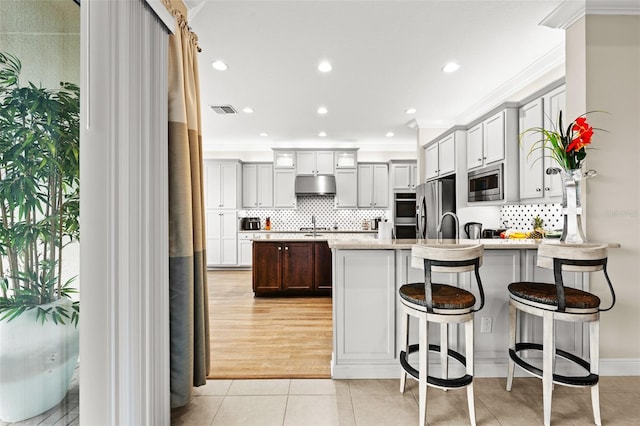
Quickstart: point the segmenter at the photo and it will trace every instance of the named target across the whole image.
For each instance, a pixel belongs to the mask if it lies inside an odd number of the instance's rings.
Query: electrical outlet
[[[480,332],[483,333],[491,333],[492,331],[492,317],[482,317],[481,319],[481,323]]]

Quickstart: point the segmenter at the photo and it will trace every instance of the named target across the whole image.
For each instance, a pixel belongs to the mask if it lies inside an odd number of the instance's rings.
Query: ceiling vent
[[[210,105],[214,112],[225,115],[228,114],[237,114],[237,112],[233,106],[229,105]]]

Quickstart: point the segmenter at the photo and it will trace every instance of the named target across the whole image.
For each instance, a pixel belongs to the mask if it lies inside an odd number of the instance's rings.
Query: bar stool
[[[561,244],[541,244],[538,249],[537,266],[553,270],[555,283],[521,282],[511,283],[508,287],[510,295],[509,318],[509,358],[506,390],[510,391],[512,387],[515,364],[534,376],[542,379],[543,389],[544,424],[550,426],[552,393],[554,384],[576,387],[591,387],[591,397],[595,424],[601,425],[599,401],[598,371],[599,355],[599,312],[611,310],[615,303],[615,294],[607,272],[607,244],[583,244],[579,245]],[[589,323],[589,340],[590,362],[556,347],[555,320],[572,322]],[[605,309],[600,309],[600,298],[592,293],[564,286],[562,271],[581,272],[603,271],[612,299],[611,305]],[[516,323],[519,311],[529,313],[543,318],[543,344],[520,342],[516,342]],[[588,374],[581,376],[567,376],[554,373],[556,357],[565,359],[583,368]],[[523,359],[518,353],[524,350],[535,350],[542,351],[542,370],[536,367]]]
[[[402,310],[404,314],[405,346],[399,357],[401,366],[400,392],[404,393],[407,374],[419,382],[419,417],[421,426],[426,424],[426,408],[427,386],[443,389],[459,388],[466,387],[470,422],[475,425],[475,416],[473,386],[473,314],[484,306],[484,294],[479,272],[484,249],[484,245],[435,244],[433,245],[416,245],[412,247],[413,266],[420,266],[421,260],[424,267],[425,278],[424,282],[407,284],[400,287],[399,292]],[[481,300],[479,308],[474,310],[476,299],[471,292],[452,285],[433,283],[432,272],[458,273],[463,272],[474,272]],[[465,355],[448,348],[448,324],[465,324]],[[442,377],[429,376],[428,368],[428,351],[440,353]],[[448,360],[449,356],[464,366],[467,373],[461,377],[448,378]],[[428,322],[440,323],[440,345],[428,345]],[[419,344],[409,344],[409,321],[410,315],[419,319]],[[418,370],[408,363],[409,354],[418,351]]]

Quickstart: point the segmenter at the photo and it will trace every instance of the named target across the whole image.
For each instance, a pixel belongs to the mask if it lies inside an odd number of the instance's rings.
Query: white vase
[[[583,179],[583,171],[579,169],[560,170],[562,183],[563,199],[562,198],[563,229],[560,240],[569,243],[582,243],[586,241],[582,226],[581,184]]]
[[[44,324],[36,321],[36,308],[22,314],[11,321],[0,321],[0,420],[6,422],[16,422],[33,417],[46,411],[60,403],[66,395],[71,378],[78,361],[79,349],[79,328],[67,321],[67,325],[55,324],[50,317]],[[71,300],[64,298],[41,307],[45,308],[63,305],[71,309]]]

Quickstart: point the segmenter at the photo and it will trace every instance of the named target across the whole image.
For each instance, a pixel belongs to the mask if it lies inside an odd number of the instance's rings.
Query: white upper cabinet
[[[356,169],[357,167],[357,151],[354,150],[350,151],[335,151],[334,155],[335,163],[335,169],[341,169],[347,168]]]
[[[391,178],[393,190],[415,190],[417,183],[417,166],[416,162],[398,163],[391,162]]]
[[[500,161],[504,160],[505,156],[505,111],[500,111],[478,124],[470,128],[467,132],[467,168],[472,169]]]
[[[222,210],[207,210],[206,214],[207,252],[207,265],[214,266],[222,265],[227,266],[233,266],[237,264],[237,237],[238,223],[236,211]]]
[[[205,208],[212,209],[236,209],[238,205],[237,201],[238,185],[239,163],[233,162],[224,162],[207,160],[204,165],[205,167]]]
[[[296,165],[295,163],[296,159],[296,155],[295,151],[274,151],[274,168],[278,168],[295,169]]]
[[[387,164],[358,164],[358,207],[363,208],[388,208],[388,195],[389,191],[388,182],[388,168]]]
[[[330,175],[334,173],[334,151],[296,151],[297,170],[297,174],[304,175]]]
[[[453,133],[435,142],[425,146],[425,176],[426,180],[432,179],[438,177],[442,177],[455,172],[456,168],[455,134]]]
[[[547,200],[551,198],[560,197],[562,193],[560,178],[559,174],[547,174],[546,170],[550,167],[559,167],[549,155],[548,150],[537,149],[531,150],[532,146],[542,138],[539,132],[528,132],[521,137],[520,156],[520,200],[542,199]],[[519,111],[519,124],[521,132],[533,128],[542,128],[553,130],[557,125],[557,119],[560,110],[564,110],[565,100],[564,85],[521,107]]]
[[[335,206],[338,208],[357,208],[358,181],[357,176],[357,169],[348,169],[336,169],[335,175],[336,183],[336,187]]]
[[[243,208],[265,208],[273,206],[273,165],[270,163],[246,163],[242,165],[242,204]]]
[[[295,182],[296,174],[294,169],[276,169],[274,171],[274,207],[285,208],[296,208]]]

